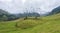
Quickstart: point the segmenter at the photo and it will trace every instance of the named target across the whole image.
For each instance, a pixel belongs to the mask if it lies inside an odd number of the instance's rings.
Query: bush
[[[38,23],[34,21],[29,20],[29,21],[20,22],[18,23],[18,27],[24,29],[30,28],[36,26]]]
[[[27,16],[23,19],[26,20],[28,17]]]

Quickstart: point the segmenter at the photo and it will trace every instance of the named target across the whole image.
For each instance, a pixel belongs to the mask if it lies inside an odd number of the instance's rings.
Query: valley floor
[[[60,33],[60,14],[56,14],[58,15],[54,15],[45,17],[41,17],[37,20],[38,19],[29,19],[25,20],[21,19],[14,21],[9,21],[3,22],[5,21],[1,22],[0,23],[0,33]],[[15,25],[18,24],[18,27]]]

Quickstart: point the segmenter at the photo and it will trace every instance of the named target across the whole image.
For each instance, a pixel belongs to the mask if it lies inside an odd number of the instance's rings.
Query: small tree
[[[39,19],[37,18],[40,17],[40,14],[39,16],[35,16],[35,19]]]
[[[15,27],[18,28],[19,27],[18,22],[16,22]]]
[[[17,21],[15,25],[16,30],[19,28],[18,23]]]
[[[38,19],[37,15],[35,18],[36,19]]]
[[[28,17],[27,16],[23,19],[26,20]]]

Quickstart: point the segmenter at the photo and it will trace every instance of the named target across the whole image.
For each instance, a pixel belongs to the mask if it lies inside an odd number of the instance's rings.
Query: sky
[[[60,6],[60,0],[0,0],[0,9],[1,9],[5,10],[11,13],[18,13],[31,12],[35,12],[39,13],[44,14],[48,12],[51,12],[52,10],[53,9],[59,6]]]

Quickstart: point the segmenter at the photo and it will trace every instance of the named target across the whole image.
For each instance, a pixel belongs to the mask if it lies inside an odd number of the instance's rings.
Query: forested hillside
[[[57,7],[52,10],[53,11],[48,14],[50,15],[56,14],[60,13],[60,6]]]

